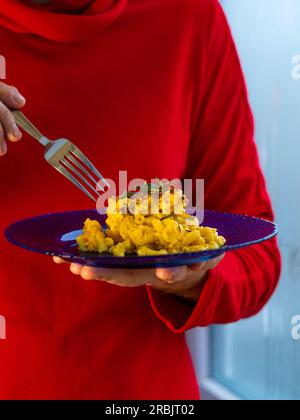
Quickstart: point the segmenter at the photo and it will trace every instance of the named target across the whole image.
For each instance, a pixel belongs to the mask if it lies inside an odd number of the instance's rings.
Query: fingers
[[[118,276],[124,275],[124,271],[122,270],[99,269],[75,263],[71,263],[70,266],[70,270],[73,274],[81,276],[84,280],[98,280],[100,279],[109,281]],[[59,257],[55,256],[53,258],[54,263],[61,265],[61,264],[65,264],[69,263],[69,262]]]
[[[25,98],[21,95],[17,89],[2,82],[0,82],[0,156],[6,155],[7,150],[7,146],[5,140],[7,139],[11,141],[18,141],[21,139],[22,135],[16,123],[13,115],[10,109],[19,109],[23,107],[26,102]]]
[[[83,266],[79,264],[73,263],[70,266],[70,271],[75,275],[81,275],[82,269],[83,271]]]
[[[65,260],[59,257],[54,256],[53,259],[53,261],[57,264],[63,264],[67,263]]]
[[[203,263],[195,264],[189,267],[187,266],[166,268],[148,269],[137,269],[133,270],[96,268],[73,263],[70,266],[70,271],[74,274],[80,276],[86,281],[97,280],[104,281],[116,285],[126,287],[136,287],[144,285],[160,287],[164,287],[163,284],[173,284],[176,288],[185,283],[190,287],[199,283],[200,280],[206,276],[206,272],[216,267],[224,257],[223,255],[215,259]],[[53,257],[54,263],[61,264],[67,263],[68,262],[58,257]]]
[[[136,270],[113,269],[96,268],[85,266],[84,265],[79,273],[84,280],[100,280],[117,285],[121,286],[130,287],[136,287],[144,285],[146,283],[153,284],[155,281],[155,275],[154,270],[142,270],[134,269]]]
[[[21,139],[21,133],[18,127],[15,122],[15,120],[11,111],[3,104],[5,103],[0,102],[0,118],[1,124],[3,128],[7,139],[11,141],[17,141]]]
[[[18,89],[12,86],[6,84],[2,82],[0,82],[0,101],[7,107],[11,109],[18,109],[22,108],[25,104],[26,100],[21,94],[18,90]]]
[[[70,270],[73,274],[78,275],[80,275],[82,270],[83,270],[84,266],[79,264],[73,263],[71,263],[70,266]],[[53,259],[54,263],[58,264],[59,265],[64,264],[68,264],[69,262],[59,257],[54,256]]]
[[[154,286],[157,282],[157,279],[155,275],[155,271],[152,269],[138,269],[130,270],[116,269],[112,269],[96,268],[87,266],[83,266],[76,264],[71,264],[70,269],[72,273],[76,275],[80,275],[83,279],[88,281],[95,280],[104,281],[111,284],[123,287],[137,287],[142,286],[146,284]]]
[[[5,135],[4,130],[1,124],[0,125],[0,157],[5,155],[7,152],[7,146],[5,140]]]
[[[79,272],[79,266],[78,268],[78,272],[76,267],[73,267],[75,268],[71,270],[75,275],[76,273],[79,275],[85,280],[89,281],[90,280],[97,280],[101,279],[101,278],[109,281],[111,276],[111,270],[99,269],[95,269],[91,267],[84,266],[84,268],[83,266]]]
[[[203,273],[214,268],[224,259],[225,253],[217,258],[204,262],[195,264],[188,266],[169,268],[158,268],[156,271],[156,277],[160,280],[169,284],[176,283],[180,282],[185,280],[190,272],[195,272]]]

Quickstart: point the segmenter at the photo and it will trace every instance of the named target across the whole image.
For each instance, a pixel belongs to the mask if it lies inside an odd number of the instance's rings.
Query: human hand
[[[0,82],[0,157],[7,153],[7,147],[6,140],[14,142],[21,140],[22,135],[16,123],[13,115],[10,109],[20,109],[24,106],[26,102],[25,98],[21,95],[17,89],[2,82]]]
[[[146,285],[154,288],[166,293],[170,293],[187,299],[193,301],[197,301],[200,295],[202,286],[207,277],[208,271],[214,269],[224,257],[224,255],[219,257],[196,265],[168,268],[146,269],[110,269],[96,268],[73,263],[70,266],[70,271],[74,274],[80,276],[85,280],[91,281],[93,280],[104,281],[111,284],[123,287],[137,287]],[[54,256],[54,262],[58,264],[66,263],[66,261]]]

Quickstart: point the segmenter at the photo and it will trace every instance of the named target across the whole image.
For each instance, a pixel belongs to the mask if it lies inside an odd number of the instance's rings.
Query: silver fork
[[[44,156],[47,162],[57,170],[82,191],[90,198],[95,201],[98,201],[92,194],[93,192],[96,196],[100,196],[100,192],[97,190],[105,191],[99,183],[100,179],[105,186],[110,186],[100,173],[82,152],[72,143],[66,139],[60,139],[52,141],[45,137],[25,116],[21,111],[13,111],[14,116],[17,124],[32,137],[45,147],[45,151]]]

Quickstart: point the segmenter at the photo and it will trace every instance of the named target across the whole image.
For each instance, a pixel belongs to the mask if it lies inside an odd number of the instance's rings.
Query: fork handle
[[[44,137],[40,131],[28,120],[22,112],[18,111],[12,111],[13,114],[15,118],[17,124],[23,129],[31,136],[40,142]]]

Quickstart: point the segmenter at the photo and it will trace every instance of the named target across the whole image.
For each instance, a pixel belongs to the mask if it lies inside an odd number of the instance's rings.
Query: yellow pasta
[[[153,197],[150,193],[151,188],[148,193],[137,200],[134,196],[130,195],[110,199],[107,214],[107,228],[104,232],[102,227],[98,221],[87,219],[84,225],[83,232],[77,239],[79,249],[84,252],[109,253],[119,257],[123,257],[130,254],[136,254],[140,256],[198,252],[206,250],[217,249],[225,245],[226,239],[219,235],[217,229],[200,226],[197,218],[187,214],[185,209],[186,201],[181,190],[163,191]]]

